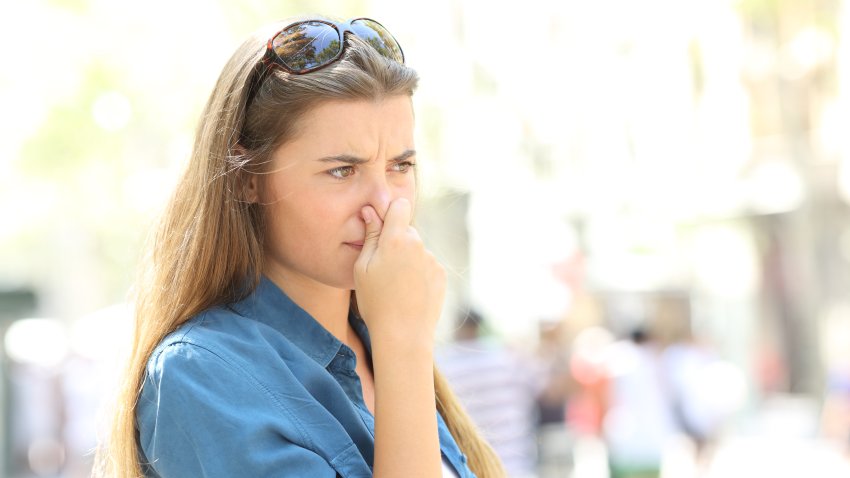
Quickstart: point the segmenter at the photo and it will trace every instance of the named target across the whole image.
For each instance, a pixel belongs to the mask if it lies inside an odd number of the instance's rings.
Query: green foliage
[[[111,133],[104,130],[95,123],[92,112],[92,108],[99,95],[116,87],[116,82],[112,73],[105,66],[93,65],[87,70],[79,92],[67,101],[53,106],[38,132],[24,143],[17,165],[21,172],[33,176],[61,181],[73,176],[76,171],[96,157],[103,157],[115,155],[119,152],[123,139],[119,133]]]

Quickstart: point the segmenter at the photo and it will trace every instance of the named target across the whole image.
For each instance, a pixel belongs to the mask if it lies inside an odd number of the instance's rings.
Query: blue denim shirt
[[[153,352],[147,364],[145,380],[136,410],[140,456],[146,476],[173,478],[198,477],[371,477],[374,452],[374,418],[363,401],[360,382],[355,370],[356,357],[351,349],[338,340],[264,276],[259,286],[246,300],[203,312],[166,337]],[[437,414],[440,446],[444,460],[456,470],[460,478],[474,477],[442,418]],[[365,323],[352,315],[349,320],[371,355],[371,345]]]

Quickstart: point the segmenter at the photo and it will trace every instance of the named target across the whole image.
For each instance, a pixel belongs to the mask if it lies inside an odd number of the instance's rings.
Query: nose
[[[368,189],[367,204],[372,206],[378,214],[382,220],[384,219],[390,203],[393,199],[393,193],[390,186],[387,181],[386,174],[375,174],[369,182]]]

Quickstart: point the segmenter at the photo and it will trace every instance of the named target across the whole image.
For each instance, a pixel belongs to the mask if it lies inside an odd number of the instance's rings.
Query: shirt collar
[[[239,302],[232,304],[232,308],[242,315],[267,325],[278,331],[321,366],[326,368],[339,351],[343,343],[335,337],[307,312],[288,297],[278,286],[265,276],[262,276],[257,288],[246,298]],[[371,343],[365,323],[350,312],[349,321],[361,339],[368,352],[371,353]]]

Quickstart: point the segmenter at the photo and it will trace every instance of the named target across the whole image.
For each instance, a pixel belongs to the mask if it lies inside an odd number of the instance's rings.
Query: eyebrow
[[[358,165],[368,163],[369,160],[346,154],[337,155],[324,157],[317,159],[321,162],[334,163],[339,162],[354,165]],[[417,151],[409,149],[392,159],[391,162],[401,162],[415,155]]]

